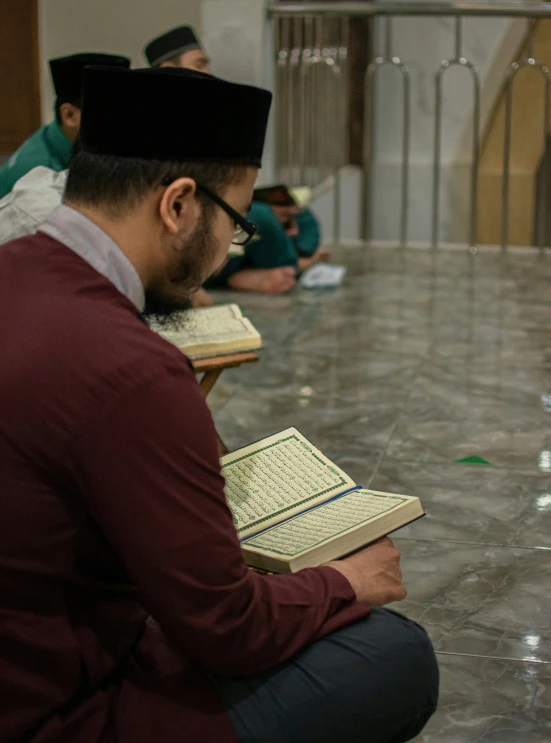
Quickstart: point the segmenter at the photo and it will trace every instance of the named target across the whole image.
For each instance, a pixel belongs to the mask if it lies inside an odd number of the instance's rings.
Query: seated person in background
[[[56,96],[56,120],[40,130],[23,145],[0,171],[0,245],[13,239],[35,233],[39,225],[61,203],[67,177],[67,172],[72,146],[79,132],[82,89],[82,72],[86,65],[101,65],[130,68],[130,59],[102,54],[79,54],[50,61],[50,65]],[[152,66],[167,67],[179,67],[209,72],[209,61],[191,27],[183,26],[167,33],[150,43],[146,49],[146,54]],[[214,302],[212,298],[204,289],[200,289],[192,298],[193,307],[211,306]],[[52,148],[49,141],[58,142],[58,146]]]
[[[64,170],[68,167],[72,146],[78,134],[80,126],[83,69],[89,65],[129,68],[131,63],[127,57],[106,54],[84,53],[50,60],[49,66],[56,95],[55,112],[55,120],[41,128],[25,141],[21,146],[0,169],[0,198],[9,193],[17,181],[36,166],[43,166],[59,172]]]
[[[192,27],[188,26],[181,26],[165,33],[151,41],[145,48],[144,53],[151,67],[167,67],[186,68],[210,74],[210,61]]]
[[[207,282],[208,286],[272,294],[283,294],[295,285],[297,275],[316,263],[329,260],[329,252],[319,247],[321,236],[319,224],[310,208],[301,209],[285,186],[255,189],[251,210],[247,218],[258,226],[258,233],[244,248],[244,255],[230,258],[221,271]]]
[[[320,248],[321,238],[320,224],[311,209],[307,207],[300,208],[292,194],[286,186],[282,185],[259,188],[254,191],[253,203],[263,203],[268,205],[284,226],[296,249],[299,259],[299,274],[318,262],[324,262],[329,260],[329,253],[325,248]]]
[[[18,238],[36,233],[41,223],[61,204],[67,178],[67,170],[57,172],[49,168],[40,166],[33,169],[17,181],[10,193],[0,200],[0,245]]]

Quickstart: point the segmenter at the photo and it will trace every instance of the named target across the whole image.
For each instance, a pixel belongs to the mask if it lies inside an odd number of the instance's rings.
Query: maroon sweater
[[[185,356],[142,324],[132,303],[81,258],[57,241],[41,233],[2,246],[0,253],[0,742],[52,743],[230,741],[236,737],[201,669],[227,676],[250,675],[270,669],[320,637],[366,615],[345,578],[332,568],[307,569],[294,576],[262,577],[246,569],[224,494],[213,422]]]

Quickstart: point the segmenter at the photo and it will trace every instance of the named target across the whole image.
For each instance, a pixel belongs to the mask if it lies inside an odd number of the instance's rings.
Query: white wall
[[[200,33],[201,13],[201,0],[39,0],[42,113],[44,122],[52,119],[54,97],[47,62],[51,58],[85,51],[123,54],[132,58],[134,67],[143,67],[146,63],[142,53],[144,45],[155,36],[175,26],[186,24],[194,26]]]
[[[274,77],[275,73],[272,26],[268,21],[268,0],[202,0],[202,18],[203,40],[213,62],[213,73],[223,78],[234,81],[274,90]],[[274,153],[275,149],[273,123],[273,108],[264,152],[263,167],[258,180],[258,185],[271,185],[274,181]],[[228,113],[233,117],[247,116],[247,111],[233,111]]]
[[[346,166],[340,170],[340,239],[344,242],[356,242],[360,240],[362,229],[362,216],[363,206],[361,196],[363,192],[363,172],[358,166]],[[311,207],[319,219],[321,228],[323,244],[330,245],[334,242],[335,195],[334,184],[334,176],[330,176],[316,188],[313,189]]]

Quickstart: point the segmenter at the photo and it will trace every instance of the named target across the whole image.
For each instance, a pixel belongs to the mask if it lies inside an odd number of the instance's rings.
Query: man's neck
[[[62,124],[59,124],[60,128],[62,132],[67,139],[71,144],[73,144],[76,138],[77,134],[72,128],[69,128]]]
[[[114,220],[95,208],[65,201],[65,205],[80,213],[96,225],[112,239],[132,264],[136,270],[144,287],[149,286],[154,278],[155,270],[151,260],[151,251],[146,248],[151,243],[148,238],[149,229],[144,220],[138,216],[123,220]]]

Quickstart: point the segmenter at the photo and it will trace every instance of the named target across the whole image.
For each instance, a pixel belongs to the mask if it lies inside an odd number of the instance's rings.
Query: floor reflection
[[[421,495],[430,516],[402,531],[397,540],[402,551],[409,595],[401,610],[426,625],[441,656],[443,703],[420,740],[426,743],[549,743],[551,729],[551,259],[530,253],[467,252],[342,248],[335,258],[350,267],[343,286],[334,292],[310,292],[298,289],[288,296],[272,298],[230,294],[220,295],[218,301],[238,301],[263,335],[266,347],[260,364],[230,372],[220,382],[211,403],[221,435],[232,449],[294,424],[358,482],[376,488]]]

